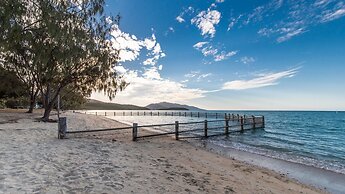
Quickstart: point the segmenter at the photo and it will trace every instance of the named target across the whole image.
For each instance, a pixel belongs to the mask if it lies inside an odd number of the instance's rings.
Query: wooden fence
[[[110,112],[104,111],[105,112],[99,111],[93,111],[95,112],[89,111],[85,112],[81,111],[79,111],[80,113],[89,114],[100,116],[173,116],[184,117],[205,118],[216,118],[214,119],[222,118],[226,118],[228,117],[234,119],[240,119],[241,115],[237,114],[233,114],[224,112],[206,112],[186,111],[135,111],[114,111]]]
[[[228,114],[221,120],[208,120],[193,122],[183,122],[175,121],[175,123],[160,124],[152,125],[138,125],[138,123],[133,123],[133,126],[117,128],[98,129],[90,130],[71,131],[63,130],[59,129],[59,138],[63,138],[69,134],[80,134],[96,132],[115,131],[132,130],[132,140],[137,141],[138,139],[145,138],[161,136],[174,135],[176,140],[187,138],[206,138],[214,136],[226,135],[227,137],[230,133],[239,132],[244,132],[245,130],[256,129],[265,127],[265,120],[263,116],[249,116],[243,115],[243,116]]]

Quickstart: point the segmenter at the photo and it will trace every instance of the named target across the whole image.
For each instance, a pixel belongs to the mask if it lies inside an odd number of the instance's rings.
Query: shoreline
[[[216,153],[224,157],[231,158],[259,167],[271,170],[298,181],[298,182],[312,186],[322,190],[325,190],[329,192],[339,194],[344,193],[345,189],[345,174],[340,173],[329,170],[303,164],[270,157],[258,154],[235,149],[235,148],[224,147],[203,141],[204,142],[199,142],[191,141],[190,143],[196,146],[204,149],[210,152]]]
[[[137,142],[132,142],[130,130],[126,133],[96,134],[84,137],[57,140],[57,123],[48,123],[38,122],[34,119],[37,115],[4,113],[0,112],[0,150],[0,168],[3,173],[0,174],[0,191],[7,193],[30,193],[34,192],[49,193],[64,193],[68,192],[87,193],[206,193],[325,193],[325,191],[298,182],[285,176],[270,170],[245,163],[238,160],[230,159],[194,146],[187,142],[177,141],[170,137],[143,139]],[[80,114],[67,113],[63,114],[67,117],[67,125],[70,130],[84,130],[97,128],[116,127],[123,126],[123,124],[107,118]]]
[[[228,147],[224,147],[213,144],[204,140],[182,140],[196,147],[203,149],[212,153],[215,153],[221,156],[240,161],[262,168],[268,169],[298,181],[298,182],[312,186],[322,190],[337,194],[342,194],[345,190],[345,174],[309,165],[285,160],[271,157],[255,153],[253,153]],[[124,122],[116,120],[117,121],[128,125],[132,124],[129,122]]]

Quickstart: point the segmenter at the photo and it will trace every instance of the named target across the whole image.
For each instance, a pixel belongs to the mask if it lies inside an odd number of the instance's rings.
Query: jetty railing
[[[242,133],[246,130],[264,128],[265,126],[265,121],[264,116],[245,116],[247,115],[240,116],[236,116],[229,114],[224,117],[224,119],[216,120],[208,120],[192,122],[182,122],[176,121],[172,123],[149,125],[138,125],[138,123],[133,123],[133,126],[124,127],[116,128],[96,129],[90,130],[68,131],[66,127],[59,128],[59,138],[62,139],[69,134],[82,134],[98,132],[132,130],[132,140],[136,141],[139,139],[153,137],[174,135],[176,140],[182,139],[193,138],[206,138],[216,136],[225,135],[227,136],[231,133],[238,132]]]

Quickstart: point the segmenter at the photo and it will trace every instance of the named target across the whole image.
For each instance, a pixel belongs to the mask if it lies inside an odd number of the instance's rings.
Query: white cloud
[[[233,56],[237,54],[238,51],[232,51],[225,53],[227,52],[222,51],[220,54],[216,54],[214,57],[214,60],[218,62],[218,61],[222,61],[228,59],[228,58]]]
[[[196,49],[200,49],[205,45],[209,43],[207,42],[199,42],[194,45],[192,46]]]
[[[156,79],[155,70],[151,70],[147,72],[149,72],[142,76],[139,75],[137,71],[128,71],[124,77],[130,84],[125,90],[117,94],[114,100],[117,103],[131,103],[139,105],[146,105],[150,103],[166,101],[175,102],[186,102],[186,101],[198,98],[203,98],[206,91],[199,89],[187,88],[184,84],[159,77],[161,79]],[[106,97],[98,93],[94,93],[91,98],[93,98],[105,101],[109,101]]]
[[[182,23],[186,21],[181,17],[183,16],[177,16],[176,19],[179,23]]]
[[[248,57],[246,56],[241,58],[241,62],[244,64],[247,64],[255,62],[255,59],[252,57]]]
[[[222,89],[225,90],[243,90],[248,89],[259,88],[268,86],[277,85],[278,84],[280,79],[293,77],[298,71],[299,68],[295,68],[289,70],[276,73],[270,73],[258,75],[257,77],[249,80],[237,80],[231,81],[224,83]]]
[[[192,71],[189,73],[184,75],[184,77],[189,78],[185,80],[184,79],[183,83],[187,82],[192,81],[200,82],[204,80],[204,79],[213,75],[212,73],[202,73],[199,71]]]
[[[229,30],[233,29],[237,23],[241,24],[238,28],[255,23],[266,26],[258,31],[259,36],[273,37],[279,43],[289,40],[294,37],[301,35],[308,31],[311,27],[319,25],[322,23],[329,22],[345,16],[345,5],[344,1],[331,0],[299,1],[272,0],[267,3],[258,6],[252,10],[252,12],[245,14],[241,14],[237,17],[231,17],[228,29]],[[280,22],[272,21],[271,18],[276,18],[279,14]],[[278,10],[284,6],[288,12],[283,12]]]
[[[283,36],[278,37],[277,40],[278,43],[286,41],[290,39],[295,36],[299,35],[305,32],[306,32],[304,28],[300,28],[298,29],[289,29],[284,32],[283,31]],[[284,27],[283,30],[285,29]],[[281,28],[280,31],[282,30]]]
[[[322,18],[322,22],[326,22],[334,20],[344,16],[345,14],[345,8],[343,8],[336,10],[336,11],[325,14]]]
[[[230,52],[223,51],[219,51],[219,49],[215,48],[208,42],[199,42],[192,46],[197,50],[200,51],[205,57],[212,56],[214,61],[218,62],[221,61],[225,60],[237,54],[238,51],[228,51]]]
[[[153,56],[145,63],[148,64],[154,65],[158,59],[159,59],[165,56],[165,55],[162,51],[159,43],[157,43],[155,35],[153,33],[151,38],[146,38],[143,40],[138,40],[137,37],[121,31],[117,25],[113,25],[113,29],[111,33],[112,37],[111,39],[112,47],[117,50],[120,50],[119,56],[120,58],[120,62],[131,61],[132,61],[136,60],[139,56],[142,49],[145,48],[149,51],[152,51],[149,56]]]
[[[201,34],[204,36],[208,35],[213,38],[216,32],[215,25],[216,25],[220,22],[221,14],[220,12],[216,10],[212,10],[208,9],[207,11],[202,11],[196,16],[191,20],[191,23],[196,25],[201,31]]]
[[[143,70],[131,70],[127,69],[122,65],[115,66],[114,70],[119,74],[123,76],[124,80],[129,83],[129,86],[123,91],[117,94],[114,100],[118,103],[132,103],[140,105],[147,105],[148,103],[165,101],[180,102],[184,102],[193,99],[203,97],[206,91],[195,88],[188,88],[182,83],[174,81],[161,77],[160,72],[163,68],[163,64],[157,66],[157,62],[163,57],[165,57],[160,44],[158,43],[154,34],[150,38],[146,38],[143,40],[138,39],[137,37],[121,31],[118,26],[114,26],[112,33],[113,38],[111,40],[113,48],[120,50],[120,62],[137,60],[143,48],[150,52],[147,55],[148,58],[143,62]],[[104,101],[110,101],[107,97],[100,93],[93,93],[92,98],[98,99]]]

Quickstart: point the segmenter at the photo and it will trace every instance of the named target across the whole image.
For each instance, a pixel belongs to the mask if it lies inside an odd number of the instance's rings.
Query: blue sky
[[[119,26],[114,26],[112,42],[114,49],[120,49],[120,63],[116,69],[130,84],[126,90],[118,94],[112,102],[142,105],[163,101],[182,103],[209,109],[274,110],[345,110],[345,36],[345,1],[337,0],[263,0],[259,1],[231,0],[121,0],[109,0],[106,4],[106,12],[113,15],[119,14],[122,18]],[[91,98],[107,101],[105,96],[94,93]]]

